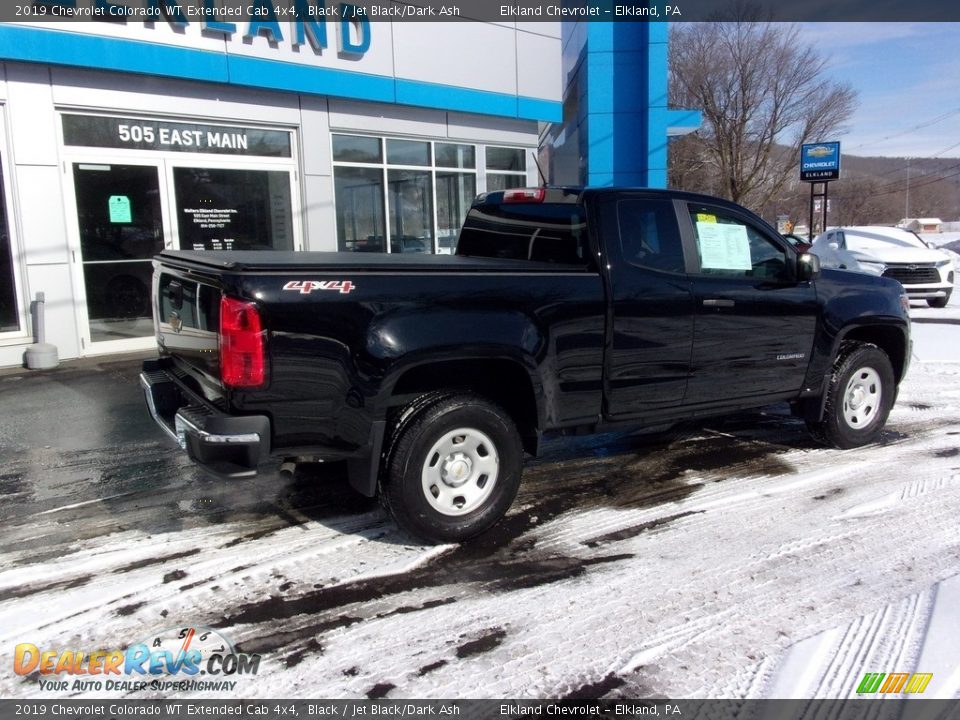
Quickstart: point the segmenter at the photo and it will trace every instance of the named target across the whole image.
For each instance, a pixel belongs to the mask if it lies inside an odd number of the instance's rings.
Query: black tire
[[[416,400],[402,412],[395,423],[380,485],[380,500],[400,527],[418,538],[434,543],[464,541],[489,529],[504,516],[516,496],[522,471],[523,449],[515,424],[502,408],[480,397],[469,394],[437,395]]]
[[[948,291],[944,297],[927,298],[927,303],[930,307],[935,308],[945,308],[949,302],[952,292],[953,291]]]
[[[822,416],[819,420],[808,419],[807,424],[812,434],[819,442],[843,449],[858,447],[874,442],[882,431],[896,396],[896,389],[893,370],[887,355],[875,345],[867,343],[849,342],[842,345],[835,361]]]

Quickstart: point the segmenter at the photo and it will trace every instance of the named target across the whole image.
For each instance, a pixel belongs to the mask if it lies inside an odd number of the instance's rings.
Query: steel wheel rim
[[[432,508],[443,515],[454,517],[465,515],[481,507],[493,492],[499,473],[499,456],[495,445],[488,435],[474,428],[458,428],[448,432],[435,442],[427,454],[422,469],[422,488],[425,499]]]
[[[863,367],[855,371],[848,382],[843,395],[843,416],[846,423],[851,428],[860,430],[869,427],[878,416],[882,397],[882,383],[879,373],[871,367]]]

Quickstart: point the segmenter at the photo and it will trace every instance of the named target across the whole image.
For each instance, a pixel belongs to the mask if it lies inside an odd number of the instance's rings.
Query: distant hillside
[[[860,216],[853,221],[862,222],[869,218],[873,222],[894,223],[905,217],[937,217],[946,221],[960,219],[960,158],[942,158],[932,159],[912,158],[864,157],[845,155],[842,159],[842,179],[831,185],[831,194],[837,196],[838,206],[832,209],[840,215],[848,214]]]
[[[960,220],[960,158],[946,158],[930,159],[887,157],[865,157],[843,154],[841,179],[830,183],[829,190],[830,207],[829,224],[845,225],[864,224],[895,224],[905,217],[936,217],[946,221]],[[775,208],[764,208],[763,215],[770,220],[786,214],[796,223],[806,225],[809,214],[809,185],[796,180]]]
[[[895,224],[904,218],[936,217],[944,221],[960,221],[960,157],[928,159],[918,158],[861,156],[842,154],[841,180],[829,182],[829,225]],[[716,175],[715,165],[696,141],[682,138],[670,147],[670,182],[673,187],[721,195],[724,185]],[[772,223],[786,217],[796,225],[808,225],[811,184],[800,181],[799,155],[785,146],[776,146],[771,153],[782,165],[791,167],[790,179],[779,195],[766,206],[750,208]]]

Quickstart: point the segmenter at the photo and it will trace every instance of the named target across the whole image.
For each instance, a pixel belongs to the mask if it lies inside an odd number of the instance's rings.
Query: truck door
[[[605,361],[605,415],[610,420],[625,420],[648,414],[659,406],[674,406],[683,402],[689,374],[693,332],[694,307],[675,206],[669,199],[620,192],[599,200],[600,235],[605,241],[612,307],[611,334]]]
[[[696,309],[690,383],[687,389],[686,404],[713,403],[750,397],[793,393],[801,387],[810,358],[818,310],[813,284],[795,280],[796,252],[753,217],[732,209],[693,202],[681,202],[680,221],[691,246],[695,247],[696,265],[691,276]]]

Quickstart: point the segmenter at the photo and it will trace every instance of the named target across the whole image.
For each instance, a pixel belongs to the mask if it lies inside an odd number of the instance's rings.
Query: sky
[[[847,126],[847,132],[834,138],[841,141],[843,154],[867,156],[960,158],[960,24],[956,23],[805,23],[800,25],[802,39],[816,46],[828,60],[830,76],[853,86],[859,92],[859,105]]]

